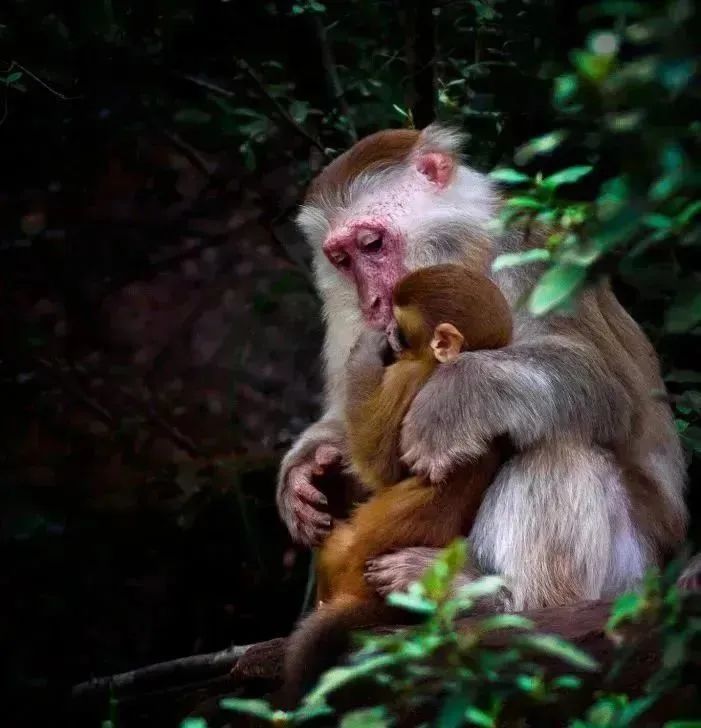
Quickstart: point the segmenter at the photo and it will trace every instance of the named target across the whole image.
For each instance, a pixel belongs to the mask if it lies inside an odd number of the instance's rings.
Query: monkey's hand
[[[298,440],[283,460],[280,471],[276,499],[280,516],[295,542],[308,547],[319,545],[331,530],[332,522],[328,509],[328,499],[323,492],[323,486],[335,477],[340,477],[342,467],[344,434],[342,425],[334,420],[322,421],[311,426]]]
[[[485,452],[491,435],[487,428],[478,397],[482,394],[487,400],[489,391],[480,391],[477,376],[471,377],[465,369],[470,369],[472,353],[460,355],[455,364],[439,366],[429,380],[415,397],[403,422],[401,440],[402,459],[414,473],[427,477],[433,482],[441,482],[456,465],[474,460]]]
[[[411,583],[420,580],[426,570],[433,562],[439,553],[441,549],[424,547],[409,547],[373,558],[366,563],[365,578],[369,585],[375,589],[381,596],[386,596],[393,592],[401,592],[406,591]]]
[[[407,547],[394,552],[378,556],[366,562],[365,578],[369,585],[375,589],[381,596],[386,596],[392,592],[398,591],[402,592],[406,591],[411,583],[418,581],[422,578],[426,570],[435,560],[442,549],[425,547]],[[452,586],[456,590],[477,579],[480,575],[475,567],[468,565],[456,576]]]
[[[391,351],[386,335],[382,332],[371,330],[365,330],[359,337],[352,348],[346,365],[347,383],[346,415],[352,418],[363,417],[363,408],[380,386],[382,382],[388,355]]]
[[[363,390],[373,389],[377,387],[382,379],[385,367],[392,353],[386,334],[382,332],[373,330],[365,330],[358,338],[351,350],[347,365],[349,391],[351,395],[357,387]]]

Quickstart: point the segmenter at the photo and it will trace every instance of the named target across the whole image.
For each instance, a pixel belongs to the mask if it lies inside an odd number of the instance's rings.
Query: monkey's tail
[[[317,610],[303,620],[289,638],[286,646],[282,688],[279,701],[281,709],[292,709],[326,669],[330,668],[349,649],[351,630],[385,624],[400,620],[406,621],[406,614],[381,602],[371,602],[352,596],[341,596]]]

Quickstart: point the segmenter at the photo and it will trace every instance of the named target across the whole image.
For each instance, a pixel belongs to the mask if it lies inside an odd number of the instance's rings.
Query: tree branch
[[[71,692],[73,699],[80,699],[98,694],[106,694],[111,690],[118,692],[134,692],[163,681],[170,682],[189,682],[214,674],[230,671],[242,655],[248,650],[251,645],[239,645],[211,653],[176,659],[147,666],[119,674],[103,677],[94,678],[74,686]]]
[[[313,136],[291,116],[283,106],[269,92],[261,80],[253,69],[245,60],[240,59],[238,65],[250,79],[263,97],[267,99],[270,104],[281,118],[300,135],[321,152],[325,158],[327,155],[326,150],[319,140]]]
[[[255,72],[245,60],[239,60],[238,66],[254,84],[258,93],[266,99],[274,109],[279,117],[320,152],[326,159],[327,155],[324,146],[291,116],[287,111],[268,91],[263,83]],[[227,98],[239,100],[239,96],[232,91],[205,80],[192,75],[186,74],[183,78],[217,95]]]
[[[356,142],[358,138],[356,129],[352,119],[351,110],[347,102],[338,72],[332,48],[328,38],[327,31],[321,17],[316,12],[313,16],[314,27],[319,41],[322,58],[322,63],[334,98],[347,122],[348,133],[352,143]]]
[[[175,149],[181,153],[189,162],[203,173],[206,177],[210,178],[216,168],[216,164],[208,162],[200,152],[177,135],[177,134],[163,129],[161,133]]]

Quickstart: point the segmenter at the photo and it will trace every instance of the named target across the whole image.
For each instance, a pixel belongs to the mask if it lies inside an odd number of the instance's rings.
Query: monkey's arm
[[[398,481],[402,473],[402,467],[399,457],[399,440],[401,424],[407,409],[409,400],[406,395],[407,383],[411,379],[410,372],[402,363],[386,368],[387,354],[387,340],[385,335],[374,331],[363,333],[351,352],[347,368],[348,386],[347,391],[346,422],[351,463],[354,471],[365,485],[374,490]]]
[[[438,481],[457,463],[471,460],[478,456],[497,435],[508,434],[517,449],[523,449],[545,438],[568,435],[603,444],[615,443],[625,439],[631,424],[631,401],[626,389],[606,364],[599,351],[583,338],[551,333],[497,350],[466,352],[450,365],[439,367],[413,401],[405,418],[402,435],[402,450],[405,462],[417,473]]]

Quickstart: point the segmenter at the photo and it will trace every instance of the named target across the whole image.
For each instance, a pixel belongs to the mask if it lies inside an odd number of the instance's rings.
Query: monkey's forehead
[[[403,165],[411,158],[412,154],[427,151],[438,151],[454,155],[458,154],[463,142],[463,135],[457,129],[437,124],[433,124],[421,131],[410,129],[392,129],[379,131],[362,139],[326,166],[312,182],[307,192],[305,205],[318,205],[331,196],[342,199],[344,190],[362,175]]]

